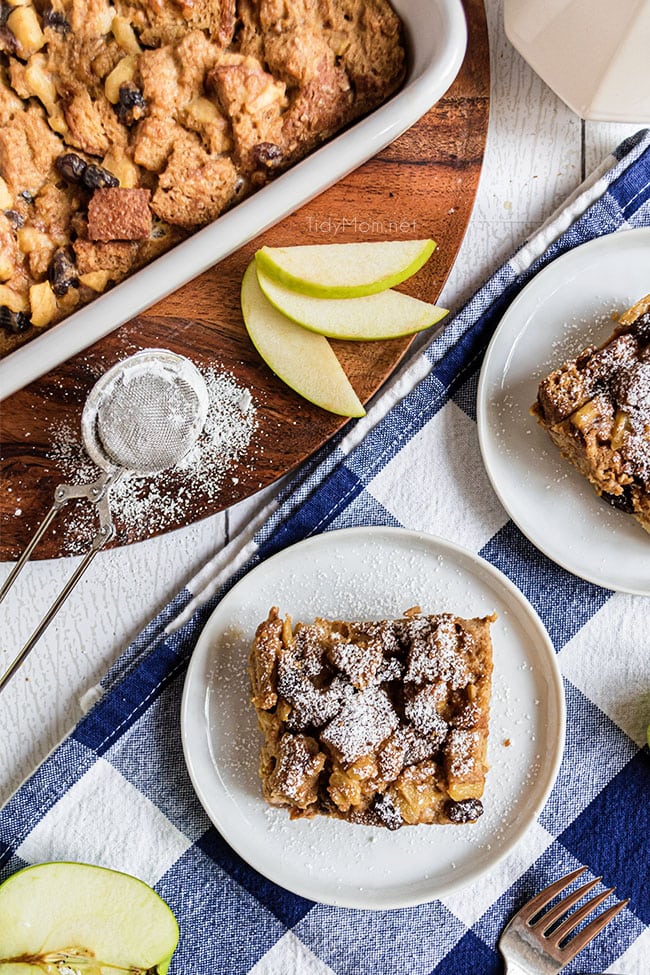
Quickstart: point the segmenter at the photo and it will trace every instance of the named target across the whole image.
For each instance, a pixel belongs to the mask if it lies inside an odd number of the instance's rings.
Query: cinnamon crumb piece
[[[152,218],[149,206],[150,193],[148,189],[136,188],[108,187],[95,190],[88,206],[88,238],[94,241],[139,240],[148,238],[151,234]]]

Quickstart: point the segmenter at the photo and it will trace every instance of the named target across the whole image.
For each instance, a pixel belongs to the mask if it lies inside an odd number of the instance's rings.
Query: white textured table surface
[[[0,805],[13,791],[75,723],[81,713],[80,698],[93,686],[132,638],[200,566],[232,536],[261,502],[260,496],[192,526],[130,547],[101,553],[23,667],[0,697]],[[486,0],[490,31],[492,86],[490,126],[479,192],[464,243],[440,302],[455,311],[486,277],[534,230],[617,144],[642,126],[583,122],[554,95],[512,48],[503,33],[501,0]],[[0,669],[4,670],[77,563],[75,558],[31,563],[2,607]],[[0,566],[3,579],[9,572],[10,564]]]

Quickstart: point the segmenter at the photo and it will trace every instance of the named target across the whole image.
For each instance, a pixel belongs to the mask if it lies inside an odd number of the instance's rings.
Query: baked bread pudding
[[[448,614],[424,615],[416,606],[399,619],[368,622],[347,622],[322,619],[294,625],[274,607],[257,629],[249,660],[252,699],[264,737],[259,766],[264,799],[272,806],[286,807],[292,819],[320,814],[355,823],[396,829],[414,824],[461,824],[475,822],[483,812],[482,799],[485,781],[492,666],[490,626],[496,617],[464,619]]]
[[[636,518],[646,531],[650,531],[650,294],[636,303],[622,315],[611,337],[600,347],[590,346],[541,381],[532,411],[562,453],[590,482],[603,500]]]
[[[6,353],[138,269],[272,179],[353,120],[370,111],[398,89],[406,68],[401,22],[386,0],[33,0],[0,0],[0,354]]]

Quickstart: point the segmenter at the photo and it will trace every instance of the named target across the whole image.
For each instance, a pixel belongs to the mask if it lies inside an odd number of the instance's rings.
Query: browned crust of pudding
[[[600,496],[611,505],[635,517],[646,531],[650,531],[650,294],[638,301],[621,316],[611,336],[600,346],[590,346],[544,378],[539,385],[537,399],[530,409],[561,452],[589,481]]]
[[[249,658],[251,697],[264,738],[259,765],[263,796],[270,805],[286,808],[291,819],[324,815],[353,823],[397,829],[404,825],[473,823],[481,816],[487,761],[488,727],[493,664],[490,625],[497,616],[467,619],[444,613],[424,616],[416,606],[399,619],[364,622],[334,621],[318,618],[312,623],[295,624],[273,607],[256,632]]]

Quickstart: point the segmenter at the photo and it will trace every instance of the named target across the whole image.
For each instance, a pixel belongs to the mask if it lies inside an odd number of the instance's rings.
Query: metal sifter
[[[20,557],[0,590],[0,602],[4,599],[37,545],[62,507],[70,499],[86,499],[96,506],[100,529],[92,540],[90,548],[31,636],[0,679],[0,692],[16,672],[98,552],[115,534],[109,502],[110,490],[124,475],[152,475],[173,467],[189,452],[201,433],[207,416],[209,401],[206,385],[198,369],[186,358],[164,349],[146,349],[116,364],[103,375],[89,393],[81,418],[82,439],[86,452],[103,472],[92,484],[60,485],[55,490],[53,505]]]

